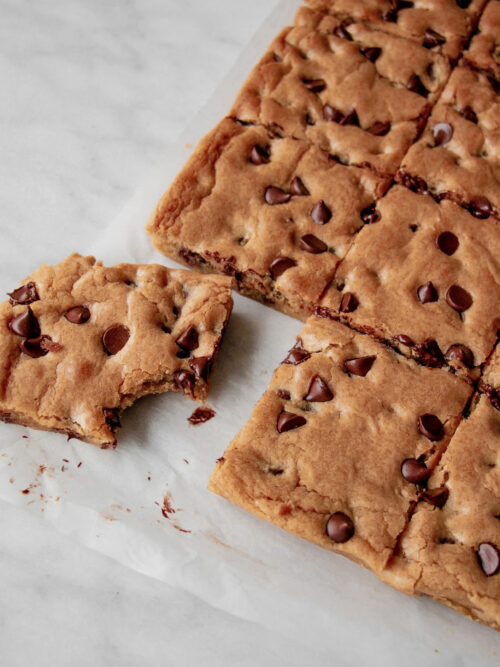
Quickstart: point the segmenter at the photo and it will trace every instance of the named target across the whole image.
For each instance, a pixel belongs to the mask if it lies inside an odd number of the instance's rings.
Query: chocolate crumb
[[[201,407],[196,409],[188,419],[188,422],[193,425],[197,425],[205,422],[211,419],[215,416],[215,411],[210,408],[205,408]]]

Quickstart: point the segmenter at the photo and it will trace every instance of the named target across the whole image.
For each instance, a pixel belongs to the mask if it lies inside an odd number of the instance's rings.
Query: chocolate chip
[[[441,35],[430,28],[426,30],[424,35],[423,46],[428,49],[430,49],[443,44],[446,42],[446,38]]]
[[[12,292],[7,294],[10,298],[10,303],[13,305],[27,305],[39,300],[39,295],[38,295],[35,283],[31,282],[18,288]]]
[[[355,110],[351,110],[349,113],[344,116],[343,117],[339,122],[342,125],[348,125],[359,126],[359,119]]]
[[[304,79],[303,82],[307,89],[314,93],[318,93],[324,90],[326,86],[325,80],[321,79]]]
[[[188,363],[190,367],[198,378],[208,381],[208,377],[210,373],[211,361],[210,357],[204,356],[206,357],[199,357],[191,358]]]
[[[290,187],[290,192],[292,196],[306,196],[310,194],[308,190],[302,181],[299,177],[295,177],[292,181]]]
[[[425,87],[420,78],[417,74],[413,74],[410,78],[407,84],[407,89],[417,94],[422,96],[427,97],[429,91]]]
[[[388,22],[396,22],[397,20],[397,10],[395,9],[390,9],[383,13],[382,13],[381,17],[383,21]]]
[[[88,308],[84,306],[74,306],[66,311],[64,315],[67,320],[72,323],[77,324],[82,324],[86,322],[90,319],[90,312]]]
[[[277,391],[277,395],[284,400],[290,400],[291,396],[290,392],[286,390],[280,389]]]
[[[459,241],[457,237],[453,232],[446,231],[439,234],[436,239],[436,244],[437,248],[447,255],[450,256],[455,253],[459,246]]]
[[[476,114],[470,106],[465,106],[460,112],[460,113],[465,119],[469,121],[477,124],[478,120]]]
[[[190,417],[188,417],[188,422],[193,425],[197,425],[206,422],[211,419],[215,416],[215,412],[213,409],[206,407],[199,407],[192,413]]]
[[[472,200],[469,204],[469,210],[471,214],[480,219],[486,219],[492,214],[493,210],[491,205],[489,201],[486,197],[482,196],[478,196]]]
[[[255,145],[251,150],[250,161],[255,165],[261,165],[270,162],[270,157],[268,148],[263,148],[259,145]]]
[[[193,392],[196,380],[194,374],[188,371],[180,370],[176,370],[173,375],[174,382],[177,388],[183,391],[188,392],[193,396]]]
[[[28,339],[24,340],[20,343],[20,349],[27,355],[34,358],[39,358],[46,355],[49,351],[50,347],[46,344],[52,341],[49,336],[42,335],[35,338]]]
[[[445,358],[448,362],[453,361],[457,361],[462,364],[468,368],[473,368],[474,364],[474,359],[472,351],[467,346],[460,344],[455,344],[450,346],[445,355]]]
[[[305,251],[314,254],[318,254],[323,253],[327,250],[328,246],[322,241],[312,234],[308,234],[301,237],[300,242],[300,247]]]
[[[381,213],[376,209],[376,205],[377,204],[373,203],[362,210],[360,215],[362,220],[365,224],[373,224],[377,222],[381,219]]]
[[[433,284],[430,281],[418,287],[417,292],[418,297],[421,303],[426,304],[424,303],[434,302],[438,300],[438,294]]]
[[[117,428],[121,427],[121,424],[119,416],[119,410],[116,408],[103,408],[102,412],[106,423],[109,427],[113,435],[117,429]]]
[[[342,39],[345,39],[349,41],[352,41],[352,37],[343,25],[337,27],[333,30],[333,34],[338,37]]]
[[[418,194],[428,194],[429,192],[428,187],[425,181],[421,178],[410,174],[403,170],[398,171],[398,179],[402,184],[405,187]]]
[[[401,473],[404,479],[409,482],[415,484],[419,484],[428,478],[431,472],[425,465],[423,462],[413,458],[405,459],[401,466]]]
[[[9,321],[8,326],[9,330],[16,335],[28,338],[35,338],[40,336],[40,329],[38,321],[31,309],[29,305],[27,309],[20,314],[14,317]]]
[[[310,355],[308,351],[303,348],[303,344],[301,339],[299,338],[294,346],[290,350],[287,356],[282,363],[292,365],[297,365],[309,359]]]
[[[340,123],[344,116],[341,112],[330,105],[326,103],[323,108],[323,116],[326,122],[333,122]]]
[[[443,487],[427,490],[422,491],[419,495],[419,499],[423,500],[433,506],[440,508],[444,506],[447,500],[449,495],[449,491],[447,487],[443,486]]]
[[[470,308],[473,302],[471,294],[461,287],[457,285],[452,285],[448,290],[446,296],[447,303],[455,310],[459,312],[463,312]]]
[[[313,118],[310,114],[307,113],[305,116],[305,121],[307,125],[311,126],[315,125],[315,122]]]
[[[377,60],[381,53],[381,48],[375,47],[361,47],[360,50],[363,56],[364,56],[369,60],[374,63]]]
[[[424,342],[414,345],[414,349],[421,363],[428,367],[439,367],[443,365],[443,356],[438,344],[434,339],[426,339]]]
[[[419,432],[431,441],[438,441],[442,439],[444,435],[444,428],[442,423],[437,416],[427,413],[426,414],[420,415],[417,423]]]
[[[305,395],[303,400],[310,402],[327,402],[333,399],[333,394],[324,380],[319,376],[315,375],[312,379],[308,389],[308,393]]]
[[[456,0],[456,3],[460,8],[465,9],[469,7],[471,0]]]
[[[274,259],[269,268],[273,280],[277,280],[285,271],[294,266],[296,266],[296,262],[292,259],[287,257],[279,257]]]
[[[434,140],[436,146],[443,146],[447,144],[451,139],[453,135],[453,127],[449,123],[445,122],[441,122],[436,124],[432,126],[432,132]]]
[[[109,355],[117,354],[126,344],[130,336],[130,331],[125,325],[117,324],[108,328],[102,335],[102,343],[105,350]]]
[[[177,345],[185,350],[191,351],[195,349],[199,346],[199,338],[198,333],[196,329],[192,324],[179,335],[175,341]]]
[[[354,525],[351,519],[345,514],[341,512],[336,512],[329,517],[326,526],[326,534],[333,542],[340,543],[344,543],[351,539],[354,534]]]
[[[331,210],[327,207],[323,200],[320,200],[314,207],[311,212],[311,217],[313,221],[317,224],[322,225],[328,223],[332,216]]]
[[[414,344],[413,340],[408,336],[403,334],[395,336],[395,339],[401,344],[410,347],[412,347]]]
[[[342,297],[339,309],[341,313],[347,313],[354,312],[358,306],[359,302],[356,296],[350,292],[346,292]]]
[[[368,130],[372,135],[377,136],[385,136],[389,131],[391,127],[391,123],[389,122],[377,121],[372,124]]]
[[[364,377],[370,370],[376,358],[375,356],[368,356],[346,360],[344,363],[345,370],[353,375]]]
[[[302,426],[306,423],[306,419],[299,415],[285,411],[283,411],[278,415],[277,426],[277,431],[280,433],[288,431]]]
[[[286,192],[278,187],[272,186],[268,186],[265,191],[265,200],[267,204],[272,205],[277,205],[286,203],[291,199],[291,194]]]
[[[500,571],[500,551],[496,546],[490,543],[481,543],[478,548],[477,553],[477,557],[481,568],[486,576],[490,576],[494,575]]]

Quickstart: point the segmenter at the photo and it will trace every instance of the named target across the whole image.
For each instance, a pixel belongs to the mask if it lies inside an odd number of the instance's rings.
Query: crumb
[[[28,488],[25,489],[20,492],[24,494],[28,494],[30,493],[30,489]]]
[[[183,461],[187,464],[189,464],[189,461],[188,460],[184,458]]]
[[[192,414],[188,419],[188,422],[193,425],[197,425],[205,422],[211,419],[215,416],[215,411],[208,407],[204,408],[199,406]]]

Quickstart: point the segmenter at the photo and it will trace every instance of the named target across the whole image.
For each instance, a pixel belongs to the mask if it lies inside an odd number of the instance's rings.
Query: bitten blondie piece
[[[456,59],[472,30],[479,14],[487,0],[419,0],[415,1],[397,0],[305,0],[311,8],[327,12],[342,18],[347,23],[353,19],[367,22],[383,31],[416,41],[427,49],[440,52],[452,60]]]
[[[319,312],[337,317],[359,330],[371,333],[399,348],[403,353],[414,356],[426,365],[438,366],[445,362],[467,373],[485,361],[495,345],[500,313],[500,225],[495,221],[476,219],[456,204],[446,200],[439,202],[396,186],[377,205],[378,222],[363,229],[344,262],[340,265],[333,282],[321,302]]]
[[[440,100],[433,110],[421,139],[413,145],[404,159],[397,178],[404,186],[421,193],[431,193],[436,199],[449,198],[469,209],[476,218],[500,217],[500,97],[491,79],[484,73],[474,71],[464,66],[459,66],[453,72]]]
[[[486,394],[495,408],[500,411],[500,345],[497,345],[484,370],[479,383],[479,387],[480,391]],[[500,334],[500,319],[497,323]]]
[[[120,426],[119,413],[143,395],[168,391],[179,391],[196,400],[205,400],[209,377],[232,306],[231,279],[217,276],[204,277],[184,270],[171,270],[159,265],[120,264],[107,269],[92,258],[74,254],[56,266],[42,266],[9,295],[11,300],[0,305],[0,420],[45,430],[59,431],[105,448],[116,446],[115,430]]]
[[[307,142],[278,136],[259,126],[245,126],[231,119],[224,119],[199,145],[191,158],[159,203],[148,224],[148,230],[156,247],[170,257],[204,271],[217,271],[235,276],[240,291],[301,319],[310,313],[358,231],[371,217],[376,198],[385,191],[388,182],[366,170],[340,164],[323,151]]]
[[[398,552],[383,575],[385,581],[408,594],[424,594],[500,631],[500,414],[494,410],[485,397],[481,397],[468,418],[461,422],[438,467],[428,480],[427,489],[421,492],[421,501],[400,541]]]
[[[463,59],[472,66],[489,72],[496,80],[497,85],[500,89],[500,0],[491,0],[486,7],[479,22],[477,34],[474,35],[468,48],[463,55]]]
[[[472,390],[458,378],[444,371],[431,371],[410,361],[367,336],[356,333],[338,323],[312,317],[306,323],[295,345],[275,373],[268,389],[255,408],[250,420],[230,445],[214,471],[209,488],[252,513],[321,546],[341,553],[378,573],[384,569],[407,522],[408,514],[419,496],[419,489],[444,450],[457,425]]]
[[[294,27],[285,29],[274,41],[261,61],[254,69],[235,102],[230,115],[247,122],[258,123],[277,129],[288,136],[307,138],[346,164],[371,167],[381,174],[394,174],[406,152],[424,123],[431,103],[440,92],[449,75],[449,65],[446,59],[412,42],[376,31],[360,23],[344,26],[341,20],[331,17],[329,24],[318,29],[310,25],[308,10],[299,10]]]

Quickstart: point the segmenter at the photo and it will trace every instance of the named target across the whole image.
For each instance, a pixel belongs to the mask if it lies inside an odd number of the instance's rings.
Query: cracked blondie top
[[[107,269],[93,258],[74,254],[56,266],[42,266],[10,293],[9,300],[0,305],[0,420],[46,430],[59,431],[105,448],[116,447],[115,431],[120,425],[120,412],[143,395],[168,391],[180,391],[194,399],[205,400],[209,377],[232,306],[231,279],[217,276],[204,276],[182,270],[171,270],[159,265],[120,264]]]
[[[209,488],[250,512],[321,546],[341,553],[378,573],[385,568],[406,525],[409,512],[417,500],[421,488],[453,434],[472,389],[464,382],[446,371],[433,371],[420,366],[366,336],[352,331],[338,323],[314,317],[308,320],[294,346],[276,371],[266,392],[255,408],[250,420],[230,445],[214,471]]]

